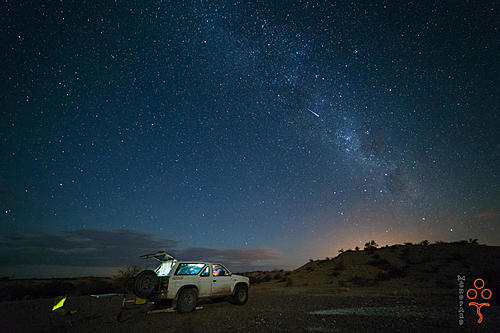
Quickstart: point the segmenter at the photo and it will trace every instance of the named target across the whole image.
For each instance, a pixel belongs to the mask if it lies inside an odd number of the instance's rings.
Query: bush
[[[340,272],[338,270],[334,270],[328,275],[335,277],[338,277],[336,276],[340,275]]]
[[[249,281],[252,286],[252,284],[256,285],[254,284],[259,284],[261,281],[261,279],[257,277],[251,276],[249,276]]]
[[[392,267],[390,263],[385,259],[381,258],[383,259],[373,259],[368,261],[367,264],[373,266],[378,267],[385,270],[389,269]]]
[[[86,295],[91,294],[98,294],[114,292],[114,291],[123,292],[122,289],[117,289],[113,288],[113,284],[112,282],[97,278],[91,278],[88,284],[88,289],[85,293]],[[80,294],[84,294],[82,289],[80,288],[79,287]]]
[[[391,266],[387,271],[383,272],[381,272],[377,275],[376,280],[381,281],[389,280],[395,278],[399,278],[404,277],[407,275],[407,271],[403,268],[402,268],[395,266]]]
[[[464,259],[463,255],[457,252],[454,252],[449,259],[449,261],[458,261]]]
[[[378,245],[374,240],[370,240],[372,241],[365,243],[365,251],[369,251],[371,252],[375,250],[378,246]]]
[[[130,265],[118,271],[118,273],[112,277],[113,284],[117,291],[126,293],[131,292],[130,288],[131,280],[143,269],[134,265]]]
[[[334,270],[341,271],[345,269],[345,265],[344,265],[343,261],[341,261],[337,263],[334,266]]]
[[[279,280],[283,277],[282,276],[280,273],[276,273],[278,274],[274,275],[273,279],[278,280]]]
[[[406,259],[408,257],[409,253],[409,248],[404,248],[400,251],[402,252],[399,254],[400,259]]]
[[[293,280],[289,277],[287,277],[285,286],[288,287],[292,286],[293,284]]]
[[[377,281],[373,279],[356,276],[353,276],[350,282],[359,286],[373,286],[377,284]]]
[[[261,281],[263,282],[267,282],[271,281],[272,278],[270,274],[266,274],[262,279]]]
[[[434,259],[431,256],[427,255],[423,256],[422,256],[420,260],[419,259],[418,263],[427,263],[432,261]]]

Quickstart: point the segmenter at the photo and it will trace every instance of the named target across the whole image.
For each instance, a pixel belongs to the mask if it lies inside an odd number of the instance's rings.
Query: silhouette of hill
[[[457,275],[465,275],[467,280],[472,280],[479,277],[485,280],[492,289],[498,290],[498,281],[500,281],[500,247],[481,245],[474,242],[461,241],[452,243],[439,242],[434,244],[423,243],[416,245],[408,243],[404,245],[395,245],[378,248],[371,246],[359,251],[348,250],[331,259],[313,260],[292,271],[253,272],[245,273],[251,279],[251,283],[265,287],[300,287],[355,292],[362,289],[363,293],[372,291],[378,293],[400,295],[420,293],[436,293],[449,292],[449,289],[458,288]]]

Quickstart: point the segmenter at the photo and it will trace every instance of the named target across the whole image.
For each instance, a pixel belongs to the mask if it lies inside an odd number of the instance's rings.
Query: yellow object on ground
[[[56,296],[54,299],[54,304],[52,310],[53,311],[58,310],[56,309],[62,308],[66,300],[67,296]]]
[[[146,299],[141,298],[137,297],[135,299],[135,304],[138,305],[146,304]]]
[[[52,310],[52,311],[61,315],[71,315],[75,314],[78,310],[68,310],[64,308],[63,307],[64,304],[67,298],[67,296],[56,296],[54,299],[54,304]]]

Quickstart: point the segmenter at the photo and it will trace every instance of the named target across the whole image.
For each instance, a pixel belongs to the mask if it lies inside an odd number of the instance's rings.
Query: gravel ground
[[[243,306],[236,306],[225,301],[201,304],[204,308],[188,314],[169,313],[147,314],[148,305],[121,309],[122,299],[118,296],[96,299],[89,296],[69,297],[65,305],[68,310],[78,309],[77,313],[71,316],[64,316],[51,312],[52,300],[46,299],[6,302],[0,303],[0,325],[2,332],[177,332],[429,332],[475,331],[494,332],[500,325],[500,315],[496,305],[483,310],[485,317],[483,324],[476,324],[477,315],[467,308],[464,327],[458,326],[458,300],[455,296],[402,297],[350,295],[345,293],[335,294],[312,293],[302,290],[287,288],[269,290],[256,288],[251,288],[249,302]]]

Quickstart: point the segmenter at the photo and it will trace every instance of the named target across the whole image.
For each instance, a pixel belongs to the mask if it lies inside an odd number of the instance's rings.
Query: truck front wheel
[[[236,286],[235,291],[233,297],[233,303],[237,305],[242,305],[246,303],[248,299],[248,287],[247,287],[244,285],[241,284]]]

